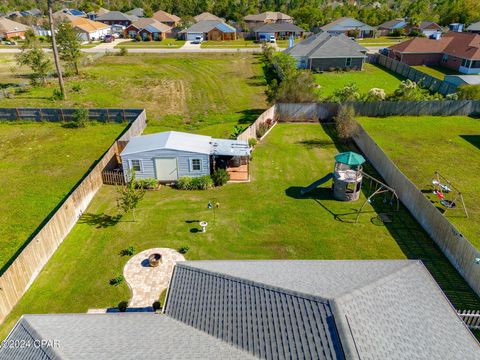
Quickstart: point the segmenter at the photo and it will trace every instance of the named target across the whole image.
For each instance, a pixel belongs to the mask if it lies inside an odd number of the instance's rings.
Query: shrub
[[[463,100],[480,100],[480,85],[462,85],[457,89],[458,99]]]
[[[205,190],[213,187],[213,183],[212,178],[208,175],[197,177],[191,177],[185,176],[178,179],[176,183],[176,187],[181,190]]]
[[[365,100],[368,101],[381,101],[385,100],[386,96],[385,90],[380,88],[373,88],[369,90],[367,96]]]
[[[235,125],[233,129],[233,131],[230,137],[232,139],[236,139],[244,130],[244,128],[243,127],[239,125]]]
[[[153,302],[152,306],[154,311],[158,311],[162,309],[162,307],[160,301],[157,301]]]
[[[53,101],[62,100],[63,100],[63,96],[60,89],[55,89],[57,88],[53,89],[52,98]]]
[[[178,250],[179,253],[181,254],[185,254],[189,251],[189,247],[187,246],[181,246]]]
[[[118,52],[119,56],[124,56],[128,55],[128,49],[125,47],[121,47],[119,53]]]
[[[131,246],[130,246],[125,249],[122,249],[120,253],[123,256],[132,256],[136,251],[135,247]]]
[[[158,184],[158,180],[157,180],[153,178],[145,178],[147,179],[143,179],[137,180],[135,184],[136,188],[145,189],[151,190],[156,188]]]
[[[269,128],[269,127],[267,123],[260,123],[256,130],[256,134],[257,138],[260,138],[265,135]]]
[[[257,139],[255,138],[250,138],[248,141],[248,143],[251,148],[255,146],[257,142]]]
[[[121,301],[118,305],[117,307],[120,312],[126,312],[128,306],[128,302],[126,301]]]
[[[344,102],[351,101],[355,101],[359,99],[360,97],[358,86],[354,83],[350,83],[340,89],[335,90],[333,95],[331,99],[334,102],[342,103]]]
[[[109,283],[111,284],[109,285],[117,286],[121,283],[123,282],[124,278],[124,276],[123,275],[119,275],[111,279]]]
[[[349,140],[358,133],[358,124],[354,118],[355,114],[352,106],[340,106],[339,110],[335,119],[336,132],[339,139],[345,142]]]
[[[72,91],[74,92],[78,92],[77,93],[81,91],[81,85],[79,84],[74,84],[72,87]]]
[[[222,186],[226,184],[230,178],[229,174],[228,173],[225,169],[217,169],[212,175],[212,179],[215,186]]]
[[[456,93],[452,93],[445,96],[446,101],[447,100],[459,100],[459,95]]]
[[[74,113],[72,117],[72,127],[79,128],[83,128],[87,126],[89,119],[89,113],[87,109],[77,109]]]
[[[134,40],[138,42],[142,41],[142,37],[138,34],[137,34],[134,39],[136,39]]]

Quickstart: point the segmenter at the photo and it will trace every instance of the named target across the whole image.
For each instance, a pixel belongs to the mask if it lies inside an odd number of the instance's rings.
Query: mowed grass
[[[130,48],[180,48],[185,44],[185,40],[169,39],[165,39],[160,41],[133,41],[135,40],[122,42],[114,47],[119,48],[123,47]]]
[[[125,127],[125,124],[95,124],[82,129],[70,129],[54,123],[10,123],[0,122],[0,170],[2,174],[0,178],[0,253],[0,270],[9,261],[36,229],[56,207],[95,162],[108,148]]]
[[[480,184],[480,120],[466,117],[424,117],[415,117],[359,118],[361,123],[374,139],[407,176],[422,190],[431,190],[431,180],[436,170],[452,182],[463,194],[469,217],[467,219],[460,206],[453,210],[448,210],[445,216],[480,250],[480,198],[479,194]],[[445,210],[434,195],[426,193],[429,197],[441,211]],[[460,205],[459,198],[456,205]],[[449,200],[452,196],[447,194]]]
[[[202,42],[201,46],[199,47],[204,48],[258,48],[262,45],[258,42],[253,40],[237,39],[235,40],[216,41],[210,40]]]
[[[364,46],[390,46],[400,42],[408,40],[408,37],[404,37],[380,36],[381,37],[371,38],[356,39],[356,41],[360,44]]]
[[[320,86],[320,95],[323,97],[327,97],[333,95],[334,91],[343,87],[351,83],[355,83],[359,87],[359,92],[363,94],[368,92],[372,88],[380,88],[384,89],[386,93],[392,93],[399,85],[403,78],[399,75],[387,69],[375,64],[365,63],[363,71],[325,72],[314,75],[316,83]]]
[[[414,68],[428,75],[430,75],[441,80],[444,80],[446,74],[447,75],[459,75],[460,73],[452,69],[447,68],[439,66],[429,66],[421,65],[419,66],[411,66]]]
[[[314,124],[279,124],[255,149],[251,166],[252,182],[242,184],[228,184],[223,187],[206,191],[181,191],[163,187],[158,191],[148,192],[136,212],[137,222],[131,221],[131,215],[126,215],[117,223],[113,217],[117,215],[115,186],[104,186],[97,195],[90,206],[5,322],[0,332],[0,339],[4,337],[19,317],[26,313],[52,313],[85,312],[90,308],[116,307],[119,302],[130,298],[131,294],[126,282],[118,286],[109,286],[109,280],[120,273],[129,258],[120,256],[118,252],[131,245],[139,251],[155,247],[178,248],[185,245],[190,247],[186,259],[386,259],[421,258],[455,305],[460,308],[479,308],[480,302],[431,241],[404,209],[395,215],[395,221],[387,227],[376,220],[377,212],[368,204],[358,224],[354,224],[356,213],[365,197],[354,203],[339,202],[332,199],[329,182],[302,198],[298,190],[332,171],[334,156],[339,150],[323,128]],[[198,221],[209,221],[207,233],[199,233]],[[218,202],[220,207],[214,212],[206,207],[209,201]],[[384,201],[374,201],[373,205],[379,212]]]
[[[149,119],[160,120],[165,127],[179,130],[192,131],[206,126],[227,124],[231,130],[236,123],[248,124],[254,120],[263,109],[267,108],[264,91],[265,87],[261,66],[258,58],[250,54],[184,54],[180,57],[176,54],[138,54],[126,56],[108,56],[95,60],[94,64],[81,70],[82,76],[67,79],[68,101],[51,101],[53,90],[57,85],[53,79],[48,87],[36,87],[25,93],[16,94],[13,99],[0,99],[0,107],[21,107],[27,105],[33,107],[90,107],[145,108]],[[0,80],[11,83],[28,81],[24,76],[29,72],[25,69],[21,69],[12,74],[11,70],[16,65],[12,57],[0,57]],[[77,86],[81,87],[79,91],[72,90]]]

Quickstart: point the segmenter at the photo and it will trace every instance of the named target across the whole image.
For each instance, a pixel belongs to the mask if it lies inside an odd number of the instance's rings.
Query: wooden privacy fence
[[[260,125],[268,120],[276,121],[276,106],[274,105],[265,111],[256,119],[254,123],[244,130],[241,134],[237,136],[237,140],[247,140],[247,141],[251,138],[257,138],[257,131]]]
[[[121,185],[125,184],[124,175],[123,171],[109,171],[106,170],[102,171],[102,178],[103,184],[112,185]]]
[[[118,152],[117,140],[115,142],[93,168],[58,208],[45,224],[18,255],[0,277],[0,323],[2,322],[32,283],[73,227],[78,219],[86,209],[95,194],[102,185],[102,172],[107,165],[112,162]],[[144,110],[116,110],[117,114],[135,114],[129,127],[118,140],[122,142],[128,141],[132,137],[142,133],[146,125],[146,115]],[[11,110],[0,109],[0,114],[4,114]],[[42,109],[42,114],[49,113],[49,109]],[[59,109],[55,109],[58,115]]]
[[[36,121],[59,122],[68,122],[73,120],[73,116],[78,109],[70,108],[62,109],[64,108],[0,108],[0,121]],[[97,108],[87,109],[90,120],[102,122],[132,122],[142,113],[143,109],[119,109]]]
[[[378,65],[379,64],[393,71],[398,74],[415,82],[420,84],[423,87],[428,89],[433,92],[438,92],[444,95],[455,93],[457,87],[452,84],[429,75],[410,66],[397,60],[393,59],[381,54],[377,56]]]
[[[459,316],[467,326],[471,329],[480,329],[480,311],[478,310],[464,310],[462,311],[457,311],[457,312]]]

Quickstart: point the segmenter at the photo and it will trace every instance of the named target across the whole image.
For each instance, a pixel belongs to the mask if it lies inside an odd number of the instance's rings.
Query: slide
[[[333,178],[333,173],[329,173],[329,174],[314,182],[307,187],[303,188],[300,192],[300,193],[302,196],[316,188],[322,184]]]

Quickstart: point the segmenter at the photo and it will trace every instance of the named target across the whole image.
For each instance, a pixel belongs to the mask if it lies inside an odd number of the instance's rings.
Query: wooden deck
[[[227,172],[229,173],[230,177],[230,182],[247,182],[250,180],[249,175],[249,168],[248,164],[244,164],[237,167],[227,167]]]

